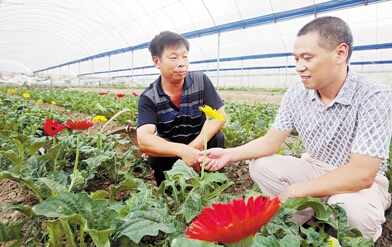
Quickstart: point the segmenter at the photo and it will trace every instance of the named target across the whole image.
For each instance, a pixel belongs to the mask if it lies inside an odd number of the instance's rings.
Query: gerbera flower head
[[[42,103],[43,102],[42,99],[39,99],[35,102],[38,104]]]
[[[56,102],[55,101],[51,101],[52,106],[53,105],[56,105]]]
[[[219,242],[227,244],[229,246],[249,246],[253,243],[255,234],[270,220],[280,207],[279,197],[272,198],[260,196],[255,199],[251,196],[246,204],[243,198],[235,199],[228,203],[213,203],[211,208],[206,206],[201,212],[201,215],[197,216],[193,221],[191,225],[186,228],[186,238],[194,239],[211,242]]]
[[[329,236],[328,241],[330,247],[339,247],[341,246],[338,240],[335,238],[331,236]]]
[[[99,92],[100,95],[104,95],[108,94],[108,92]]]
[[[93,119],[93,122],[107,122],[108,121],[106,117],[104,116],[97,115],[99,116],[95,116]]]
[[[139,95],[135,92],[133,92],[131,93],[135,96],[137,96]]]
[[[46,133],[53,137],[58,133],[62,131],[62,130],[67,128],[67,126],[59,123],[59,122],[54,121],[51,119],[47,119],[43,124],[43,128],[45,132]]]
[[[205,106],[199,106],[199,109],[203,112],[209,117],[215,119],[221,120],[222,121],[226,121],[225,119],[219,112],[207,105],[203,105]]]
[[[30,98],[30,94],[26,93],[23,93],[23,97],[26,98]]]
[[[15,94],[16,92],[16,90],[14,89],[8,89],[8,91],[7,92],[11,94]]]
[[[118,98],[121,98],[125,96],[125,94],[119,93],[115,96]]]
[[[67,127],[73,130],[87,130],[89,128],[94,126],[94,123],[90,122],[86,120],[82,120],[80,121],[69,121],[66,123]]]

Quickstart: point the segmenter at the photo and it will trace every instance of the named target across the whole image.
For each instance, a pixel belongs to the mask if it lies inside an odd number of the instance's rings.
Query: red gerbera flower
[[[235,199],[228,203],[213,203],[212,208],[206,207],[201,211],[201,215],[198,216],[186,230],[186,238],[201,240],[211,242],[220,242],[228,245],[235,244],[236,246],[248,246],[249,242],[253,242],[254,236],[273,216],[278,210],[280,206],[279,198],[270,199],[269,197],[264,198],[260,196],[255,199],[251,196],[246,204],[243,198]],[[239,242],[243,240],[248,244],[242,245]]]
[[[119,93],[115,96],[118,98],[121,98],[125,96],[125,94]]]
[[[94,126],[94,123],[90,122],[86,120],[82,120],[80,121],[69,121],[66,123],[67,127],[73,130],[87,130],[89,128]]]
[[[62,130],[67,128],[67,126],[59,123],[51,119],[47,119],[43,124],[43,128],[45,132],[53,137],[58,133],[62,131]]]
[[[131,93],[135,96],[138,96],[138,94],[134,92]]]

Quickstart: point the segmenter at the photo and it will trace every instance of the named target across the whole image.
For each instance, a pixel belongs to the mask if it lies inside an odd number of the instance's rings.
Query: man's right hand
[[[185,162],[188,167],[190,167],[196,171],[200,171],[200,164],[198,160],[200,156],[199,157],[199,153],[200,151],[192,147],[188,146],[187,147],[186,149],[185,147],[181,156],[181,159]]]

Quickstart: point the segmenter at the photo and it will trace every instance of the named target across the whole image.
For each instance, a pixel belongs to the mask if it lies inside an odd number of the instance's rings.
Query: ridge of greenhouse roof
[[[220,62],[237,61],[242,60],[259,59],[279,57],[284,57],[291,56],[293,53],[269,53],[265,54],[261,54],[251,55],[232,57],[220,58],[219,60]],[[353,51],[359,51],[379,49],[387,49],[392,48],[392,43],[384,43],[382,44],[372,44],[368,45],[354,46]],[[385,62],[381,61],[374,62],[370,61],[362,62],[350,62],[351,65],[366,64],[371,64],[375,63],[380,64],[385,63],[383,64],[388,64],[392,63],[392,60],[386,60]],[[92,72],[95,74],[100,74],[120,72],[127,71],[131,70],[132,68],[125,68],[123,69],[119,69],[108,71],[104,71]],[[190,62],[190,64],[194,64],[209,63],[217,62],[217,58],[211,59],[195,61]],[[146,65],[148,66],[137,67],[132,69],[134,70],[145,69],[154,67],[154,65]],[[82,73],[84,74],[79,74],[79,76],[91,75],[92,73]],[[284,64],[282,67],[286,67]],[[236,70],[235,68],[230,70]],[[224,70],[223,68],[219,70]],[[281,67],[276,67],[279,68]],[[242,68],[237,68],[240,69]]]
[[[280,21],[292,19],[325,12],[357,6],[384,1],[385,0],[349,0],[341,1],[333,0],[305,7],[291,10],[275,13],[239,21],[229,23],[207,28],[181,34],[188,39],[229,31],[247,28],[248,27],[256,26],[273,23]],[[149,42],[145,42],[137,45],[113,50],[111,51],[101,53],[65,63],[58,65],[35,71],[35,73],[64,66],[87,61],[95,59],[128,52],[135,50],[138,50],[148,48]]]
[[[218,70],[220,71],[237,71],[242,69],[243,70],[251,70],[272,69],[276,69],[291,68],[295,68],[295,65],[287,65],[289,66],[282,65],[279,65],[275,66],[257,66],[241,68],[222,68]],[[380,64],[392,64],[392,60],[382,60],[378,61],[363,61],[351,62],[350,65],[359,65]],[[151,73],[149,74],[132,75],[135,77],[142,76],[156,76],[160,74],[158,73]],[[125,78],[132,77],[129,75],[125,75],[121,76],[115,76],[112,78]],[[200,70],[198,71],[207,72],[213,72],[217,71],[217,69],[211,69],[209,70]],[[89,75],[91,74],[89,74],[85,74],[81,75],[78,76]]]

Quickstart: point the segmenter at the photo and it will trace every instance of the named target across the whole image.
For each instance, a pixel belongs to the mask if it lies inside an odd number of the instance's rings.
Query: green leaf
[[[118,186],[113,186],[112,184],[109,188],[110,190],[109,205],[113,205],[117,203],[114,199],[115,195],[116,195],[117,191],[126,190],[133,190],[137,189],[139,185],[143,183],[143,181],[139,179],[135,178],[129,178],[121,182],[120,183]]]
[[[297,209],[295,210],[300,210],[311,207],[315,212],[315,217],[320,220],[327,221],[331,216],[333,212],[332,208],[330,207],[326,204],[322,202],[319,198],[308,197],[306,198],[298,198],[291,200],[292,199],[287,200],[285,204],[286,204],[288,208]]]
[[[147,235],[152,236],[157,236],[160,231],[167,233],[173,233],[176,229],[174,223],[174,217],[169,215],[166,208],[153,208],[143,205],[133,209],[124,219],[124,223],[116,230],[117,237],[126,236],[136,243],[139,243],[142,238]]]
[[[71,190],[76,186],[80,186],[84,184],[84,178],[81,174],[79,170],[75,169],[74,169],[73,173],[70,175],[71,181],[71,183],[69,187],[69,191],[73,191]]]
[[[8,137],[14,132],[11,130],[0,130],[0,134],[5,136]]]
[[[65,185],[61,184],[54,180],[46,177],[43,177],[38,179],[42,182],[50,189],[52,197],[62,193],[68,192],[68,191]]]
[[[81,215],[85,220],[86,218],[89,228],[93,228],[98,230],[107,229],[110,225],[110,221],[116,217],[117,215],[114,210],[110,210],[108,207],[108,200],[94,200],[89,197],[86,193],[80,193],[76,194],[70,193],[63,193],[57,196],[49,198],[45,201],[41,203],[36,205],[32,208],[34,212],[38,215],[43,215],[47,217],[61,218],[77,214]]]
[[[182,236],[183,237],[178,237],[172,240],[171,245],[169,246],[176,247],[212,247],[223,246],[213,243],[204,241],[189,239],[185,238]]]
[[[88,222],[86,220],[82,215],[78,214],[73,214],[73,215],[62,217],[62,219],[76,223],[81,226],[83,227],[84,231],[88,233],[90,235],[97,247],[110,247],[110,242],[109,235],[115,230],[114,228],[110,228],[102,230],[90,229],[89,226]]]
[[[40,200],[40,201],[44,201],[43,200],[41,193],[42,189],[38,186],[36,186],[32,177],[23,175],[8,171],[3,171],[5,172],[0,172],[0,179],[4,179],[5,178],[10,179],[14,181],[21,182],[28,186]]]
[[[19,205],[11,205],[3,206],[3,210],[4,212],[9,210],[13,210],[18,211],[22,213],[30,219],[32,219],[36,218],[36,216],[32,210],[31,207],[27,207],[21,204],[17,204]]]
[[[188,167],[184,161],[180,159],[179,158],[173,165],[172,169],[164,172],[166,175],[168,180],[172,180],[175,176],[182,175],[183,175],[185,180],[187,180],[191,178],[194,178],[199,176],[192,168]]]
[[[116,230],[113,228],[98,231],[94,229],[90,229],[86,228],[86,232],[90,235],[94,242],[97,247],[110,247],[110,237],[109,239],[110,234],[114,232]]]
[[[321,235],[312,228],[311,227],[307,228],[307,229],[301,226],[301,232],[305,234],[306,236],[306,242],[309,244],[314,244],[317,246],[321,246],[324,241],[324,239],[320,236]]]
[[[28,147],[27,152],[30,155],[36,155],[38,153],[39,149],[46,145],[47,143],[47,141],[36,141],[38,142],[34,142]]]
[[[183,214],[186,220],[186,223],[188,223],[194,219],[200,212],[203,208],[201,197],[201,195],[195,192],[191,192],[188,199],[182,204],[176,214]]]
[[[16,165],[23,165],[23,164],[25,160],[23,156],[20,156],[17,154],[12,150],[8,150],[6,151],[0,151],[0,155],[2,155],[7,158]]]
[[[90,193],[90,197],[94,200],[105,199],[108,195],[109,197],[109,193],[107,191],[103,190],[98,190],[94,192],[92,192]]]
[[[277,247],[281,246],[277,240],[274,236],[262,236],[258,234],[256,234],[255,238],[255,242],[253,246],[251,247]]]
[[[14,224],[3,224],[1,220],[0,222],[0,243],[23,238],[23,235],[21,234],[21,230],[23,226],[24,226],[26,222],[22,221],[18,222]]]
[[[61,225],[61,222],[57,220],[49,220],[45,222],[46,227],[45,231],[48,233],[49,237],[49,243],[50,243],[55,247],[62,247],[63,244],[62,241],[63,236],[66,235],[66,232]]]
[[[90,235],[96,245],[104,247],[110,246],[109,235],[115,230],[110,227],[111,222],[117,217],[117,213],[113,210],[108,208],[108,200],[93,200],[85,193],[74,194],[70,193],[63,193],[57,196],[47,199],[46,201],[36,205],[32,208],[35,213],[39,215],[43,215],[47,217],[58,218],[61,220],[65,229],[70,229],[67,222],[73,222],[80,225],[82,229]],[[74,231],[71,236],[77,234]]]

